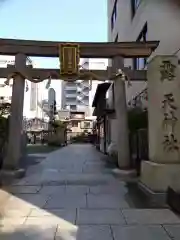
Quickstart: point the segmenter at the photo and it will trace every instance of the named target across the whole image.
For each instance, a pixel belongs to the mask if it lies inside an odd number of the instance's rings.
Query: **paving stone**
[[[110,181],[114,179],[113,176],[106,174],[99,173],[101,174],[93,173],[84,173],[80,174],[66,174],[66,183],[69,185],[95,185],[104,184],[108,184],[109,182]]]
[[[108,209],[96,210],[90,209],[92,210],[83,209],[79,209],[77,212],[77,224],[94,225],[92,224],[101,225],[126,224],[123,216],[120,210],[112,210]]]
[[[103,186],[104,185],[94,186],[90,186],[90,193],[95,194],[108,194],[119,195],[117,194],[121,195],[126,194],[128,190],[126,189],[128,188],[126,188],[124,183],[119,183],[118,181],[117,185],[113,184],[109,185],[110,184]]]
[[[75,194],[66,194],[59,198],[55,197],[50,198],[50,199],[45,206],[46,209],[50,209],[67,208],[85,208],[86,206],[86,197],[83,193],[83,195]]]
[[[113,240],[110,228],[109,226],[73,226],[70,228],[64,228],[60,226],[57,231],[56,235],[55,240],[77,240]]]
[[[0,210],[0,215],[3,217],[17,218],[18,217],[25,217],[29,215],[31,211],[31,208],[27,208],[29,207],[22,209],[13,209],[7,208]]]
[[[55,226],[28,226],[22,225],[17,228],[10,228],[12,229],[6,228],[1,229],[0,238],[0,239],[5,240],[44,240],[54,240],[54,238],[56,230],[57,227]]]
[[[47,201],[48,197],[46,197],[36,194],[20,194],[16,196],[11,196],[6,203],[4,207],[11,209],[17,209],[19,210],[29,208],[36,208],[43,207]]]
[[[60,218],[56,216],[43,216],[41,217],[28,217],[25,222],[24,225],[27,226],[39,226],[39,227],[43,226],[47,226],[47,227],[51,226],[55,226],[60,225],[62,227],[66,228],[70,228],[70,227],[75,225],[68,221],[67,221],[64,219]]]
[[[33,208],[33,205],[26,201],[17,197],[13,196],[11,196],[8,200],[4,206],[4,209],[17,209],[23,211],[21,210]]]
[[[96,162],[90,163],[92,162],[84,164],[82,171],[85,173],[85,172],[89,173],[93,173],[102,172],[107,170],[109,170],[105,168],[103,163]]]
[[[167,224],[180,223],[180,218],[171,211],[168,209],[123,209],[122,211],[128,224]]]
[[[25,185],[35,186],[40,185],[50,185],[54,182],[64,184],[66,183],[66,179],[65,178],[66,176],[59,173],[55,174],[51,172],[49,173],[44,173],[43,171],[42,175],[38,176],[39,175],[35,176],[29,177],[26,181]]]
[[[27,187],[21,186],[13,186],[11,187],[10,187],[9,191],[14,194],[33,194],[38,192],[41,188],[41,186],[25,186]]]
[[[78,226],[73,225],[69,225],[68,224],[64,225],[58,225],[57,232],[56,230],[55,240],[76,240],[78,230]]]
[[[180,238],[180,225],[165,225],[164,227],[170,236],[173,240],[179,240]]]
[[[78,169],[62,169],[60,170],[60,174],[63,174],[61,173],[66,174],[72,174],[76,173],[77,174],[81,174],[82,172],[82,168]]]
[[[53,209],[49,210],[45,209],[33,209],[30,214],[29,216],[32,217],[41,217],[45,216],[52,217],[56,217],[64,220],[74,224],[76,219],[76,210],[74,209]]]
[[[12,196],[12,194],[5,194],[6,199],[2,204],[1,211],[0,239],[7,239],[17,240],[28,239],[39,240],[54,239],[55,230],[58,228],[56,239],[62,240],[118,240],[132,240],[140,239],[153,240],[157,239],[169,240],[168,233],[175,240],[180,239],[178,228],[173,224],[180,224],[178,217],[174,215],[171,211],[163,209],[156,211],[149,209],[130,209],[128,202],[131,200],[131,195],[127,195],[127,190],[125,183],[111,175],[100,160],[104,155],[96,151],[94,147],[88,144],[86,145],[77,144],[75,145],[70,145],[57,151],[48,154],[45,160],[35,166],[30,167],[25,178],[17,181],[13,184],[12,191],[18,196]],[[159,225],[165,223],[165,229]],[[121,215],[121,207],[123,210],[123,215]],[[75,219],[78,225],[79,226],[75,226]],[[126,220],[130,225],[126,226]],[[2,198],[0,193],[0,204]],[[114,233],[114,239],[112,237],[112,232]],[[76,207],[77,209],[77,220],[76,217]],[[86,172],[82,173],[83,168]],[[112,231],[109,225],[112,225]],[[6,210],[4,215],[3,209]]]
[[[44,225],[45,226],[57,226],[58,222],[58,220],[60,221],[59,219],[55,217],[43,216],[41,217],[28,217],[25,222],[24,225],[31,226],[37,225],[38,226]]]
[[[33,154],[28,154],[28,156],[33,157],[39,158],[37,157],[41,158],[45,158],[49,155],[46,153],[31,153]]]
[[[73,193],[80,194],[84,194],[89,193],[89,186],[82,186],[84,185],[78,186],[67,185],[66,188],[66,193],[71,194],[75,194]]]
[[[137,225],[135,226],[113,226],[112,228],[114,239],[115,240],[141,240],[139,239],[146,240],[171,240],[168,236],[164,230],[161,226],[141,226]]]
[[[60,165],[59,167],[60,171],[60,173],[79,173],[79,174],[83,172],[83,164],[77,163],[79,164],[74,164],[74,161],[73,163],[64,165]]]
[[[65,186],[43,186],[40,191],[39,194],[42,195],[51,195],[55,193],[64,194],[65,192]]]
[[[14,218],[8,217],[4,217],[6,218],[1,218],[0,221],[0,226],[16,225],[20,225],[24,223],[26,219],[26,217],[18,217]]]
[[[27,181],[27,180],[28,179],[24,178],[20,180],[19,179],[14,181],[12,184],[14,186],[25,186]],[[38,185],[38,184],[37,183],[37,185]]]
[[[85,168],[83,169],[83,173],[90,173],[88,174],[92,173],[96,173],[107,174],[111,174],[111,169],[101,168],[103,169],[96,169],[96,167],[94,171],[92,167],[89,168]]]
[[[98,195],[88,194],[87,197],[87,203],[89,208],[121,208],[128,208],[129,206],[127,202],[122,198],[118,197],[120,196],[104,194]]]
[[[50,182],[58,182],[62,184],[65,184],[66,182],[66,178],[65,180],[66,174],[60,174],[60,173],[58,170],[57,172],[47,171],[48,168],[43,168],[43,170],[38,173],[30,175],[29,176],[25,178],[25,182],[24,185],[34,186],[41,185],[48,185],[52,183]],[[52,162],[51,164],[53,164]],[[51,167],[50,168],[51,170]]]
[[[17,197],[18,197],[24,201],[25,201],[31,205],[35,205],[33,206],[38,207],[42,208],[45,204],[49,198],[48,196],[43,196],[39,194],[18,194]]]

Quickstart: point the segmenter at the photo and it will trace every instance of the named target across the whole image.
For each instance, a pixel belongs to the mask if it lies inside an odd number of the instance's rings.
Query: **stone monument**
[[[170,186],[177,190],[180,190],[180,70],[178,66],[178,60],[177,56],[155,56],[148,65],[147,75],[148,83],[148,117],[149,121],[148,125],[149,131],[149,161],[142,161],[141,170],[141,179],[140,183],[154,192],[166,192],[168,187]]]

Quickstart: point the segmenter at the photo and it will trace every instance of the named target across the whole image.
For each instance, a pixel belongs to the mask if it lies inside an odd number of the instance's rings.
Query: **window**
[[[70,105],[70,110],[76,110],[77,106],[76,108],[76,105]]]
[[[78,121],[72,121],[72,127],[78,127]]]
[[[141,2],[141,0],[131,0],[131,4],[132,14],[132,18],[133,18]]]
[[[76,96],[69,96],[71,97],[67,96],[66,99],[67,104],[72,102],[76,102]],[[73,105],[74,105],[74,104],[73,103]]]
[[[117,0],[115,0],[115,1],[112,13],[111,20],[111,30],[113,30],[117,16]]]
[[[88,101],[89,100],[89,96],[88,95],[84,95],[83,98],[83,100]]]
[[[68,94],[73,94],[74,95],[75,94],[76,96],[76,90],[72,90],[66,89],[65,94],[66,96],[66,94],[70,95]]]
[[[147,63],[146,58],[137,58],[135,59],[134,60],[134,64],[133,62],[134,68],[134,70],[141,70],[145,68],[146,64]]]
[[[147,63],[147,58],[134,58],[133,61],[133,69],[135,70],[139,70],[144,69]],[[137,41],[144,42],[148,41],[147,40],[147,34],[148,30],[147,23],[146,23],[137,39]]]
[[[83,121],[85,122],[81,122],[81,128],[84,129],[90,129],[91,127],[91,122],[89,121]]]

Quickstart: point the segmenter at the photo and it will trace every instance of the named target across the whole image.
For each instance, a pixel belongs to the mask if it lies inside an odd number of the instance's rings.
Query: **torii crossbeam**
[[[51,78],[60,79],[75,80],[72,76],[67,75],[72,71],[77,70],[77,79],[81,79],[82,76],[88,80],[89,76],[92,80],[97,78],[106,80],[110,79],[113,80],[119,77],[117,70],[121,69],[130,79],[135,81],[139,80],[143,81],[146,80],[146,71],[133,71],[127,68],[124,68],[123,62],[115,60],[119,55],[121,59],[126,58],[140,58],[149,57],[151,54],[157,47],[159,43],[158,41],[138,42],[119,42],[115,43],[111,42],[93,43],[71,43],[57,42],[35,41],[24,40],[0,39],[0,55],[10,55],[15,56],[15,66],[10,66],[6,69],[0,69],[0,77],[6,78],[10,75],[14,78],[13,85],[12,102],[9,135],[9,139],[7,156],[4,162],[4,169],[15,170],[18,168],[19,160],[21,156],[21,136],[23,113],[24,87],[25,79],[29,79],[31,81],[38,82],[46,79],[50,76]],[[59,57],[61,61],[63,61],[60,49],[62,46],[66,47],[66,45],[78,46],[73,48],[68,51],[68,57],[65,52],[65,61],[63,63],[65,68],[65,74],[57,69],[37,69],[26,66],[26,56],[39,57]],[[76,65],[80,63],[76,60],[80,58],[111,58],[113,61],[112,69],[102,70],[82,70]],[[117,114],[117,118],[124,117],[124,119],[119,127],[124,130],[127,127],[125,123],[126,122],[125,101],[124,83],[119,84],[119,91],[121,95],[122,103],[120,106],[118,100],[116,103],[119,113]],[[127,141],[122,141],[123,146],[120,146],[127,151]],[[122,134],[121,138],[127,138],[127,129]],[[118,83],[123,81],[114,81]],[[121,115],[120,111],[124,112]],[[60,62],[60,63],[62,67],[62,62]]]
[[[124,58],[144,57],[148,57],[157,47],[159,43],[158,41],[148,41],[146,42],[115,42],[117,43],[111,42],[95,42],[91,43],[86,42],[82,42],[74,43],[80,45],[80,58],[111,58],[115,56],[121,56]],[[15,55],[19,53],[22,53],[28,56],[41,57],[59,57],[58,45],[67,43],[63,42],[58,42],[40,41],[24,40],[4,39],[0,39],[0,55]]]

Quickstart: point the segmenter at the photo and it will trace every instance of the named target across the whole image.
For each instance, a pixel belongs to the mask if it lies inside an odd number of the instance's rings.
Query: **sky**
[[[0,0],[0,38],[26,39],[29,40],[57,41],[100,42],[107,41],[107,0],[91,0],[87,1],[81,0],[28,0]],[[59,64],[58,59],[46,58],[32,58],[34,67],[51,68],[58,68]]]
[[[49,1],[45,0],[0,0],[1,3],[0,8],[0,20],[1,24],[0,33],[0,38],[8,38],[40,40],[63,41],[90,41],[94,42],[99,41],[107,41],[107,0],[92,0],[88,1],[80,0],[53,0]]]
[[[87,1],[81,0],[50,0],[52,1],[44,0],[0,0],[0,38],[11,38],[20,39],[39,40],[62,41],[85,41],[90,42],[107,41],[107,0],[91,0]],[[49,59],[41,59],[41,64],[45,67],[52,67],[58,63]]]
[[[66,41],[106,41],[107,36],[106,23],[106,0],[92,0],[88,1],[80,0],[53,0],[49,1],[41,0],[0,0],[1,4],[0,9],[0,15],[1,25],[0,36],[3,38],[15,38],[28,39],[43,40]]]

